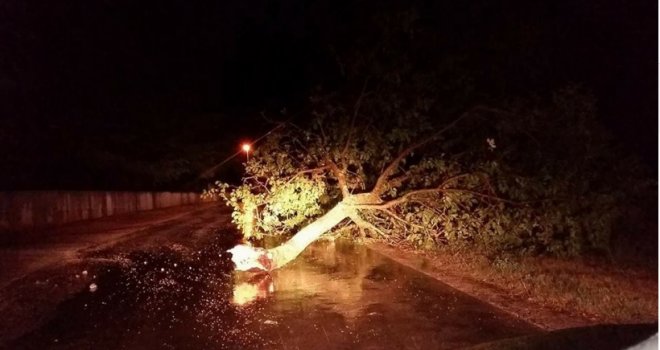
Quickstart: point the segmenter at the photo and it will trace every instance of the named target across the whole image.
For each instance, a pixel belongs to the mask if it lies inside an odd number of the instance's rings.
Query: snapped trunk
[[[268,250],[272,264],[271,269],[278,268],[283,266],[297,257],[306,247],[343,220],[348,217],[351,211],[342,201],[318,219],[303,228],[285,243],[275,248]]]

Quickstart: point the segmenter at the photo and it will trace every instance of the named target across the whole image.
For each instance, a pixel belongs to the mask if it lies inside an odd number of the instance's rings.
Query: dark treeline
[[[319,91],[328,92],[360,89],[361,77],[387,71],[392,65],[403,64],[402,72],[434,74],[449,113],[477,103],[542,96],[568,85],[578,85],[595,95],[599,118],[630,153],[638,155],[654,170],[657,164],[657,106],[656,101],[657,3],[648,1],[619,2],[565,1],[542,3],[513,1],[497,4],[488,1],[454,2],[311,1],[203,2],[169,1],[72,1],[67,3],[11,0],[0,3],[0,97],[0,141],[3,169],[0,180],[2,189],[164,189],[202,188],[207,180],[197,178],[200,173],[234,153],[241,139],[259,136],[270,127],[260,113],[279,118],[306,118],[308,97]],[[216,177],[239,178],[241,157],[219,168]]]

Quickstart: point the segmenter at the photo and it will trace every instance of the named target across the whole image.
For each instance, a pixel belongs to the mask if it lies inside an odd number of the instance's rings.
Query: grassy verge
[[[556,329],[606,323],[639,323],[658,322],[658,286],[657,271],[647,268],[618,266],[607,262],[585,259],[570,260],[544,257],[500,257],[491,259],[481,254],[464,250],[419,251],[408,247],[390,247],[373,242],[372,247],[391,258],[417,269],[469,294],[484,300],[546,329]]]

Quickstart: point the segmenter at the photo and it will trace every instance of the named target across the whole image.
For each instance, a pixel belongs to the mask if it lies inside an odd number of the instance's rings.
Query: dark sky
[[[657,167],[657,1],[552,1],[537,4],[527,1],[506,1],[496,5],[491,1],[419,1],[415,2],[377,1],[176,1],[6,0],[0,3],[0,109],[0,145],[5,151],[2,183],[4,188],[119,188],[180,187],[206,166],[210,166],[234,152],[237,140],[256,135],[268,128],[259,116],[260,111],[296,110],[303,105],[312,88],[339,89],[345,84],[336,61],[336,54],[356,49],[359,38],[369,38],[369,19],[379,14],[415,6],[425,29],[434,33],[437,41],[429,43],[429,55],[464,56],[480,90],[492,95],[551,90],[571,82],[582,84],[596,93],[601,119],[627,147]],[[172,170],[156,181],[148,176],[160,167]]]

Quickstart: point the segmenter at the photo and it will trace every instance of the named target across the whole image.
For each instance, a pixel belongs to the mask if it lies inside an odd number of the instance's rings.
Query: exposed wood
[[[270,269],[280,268],[296,258],[306,247],[343,220],[347,218],[350,211],[343,203],[339,203],[332,209],[318,219],[303,228],[285,243],[275,248],[268,250],[272,264]]]

